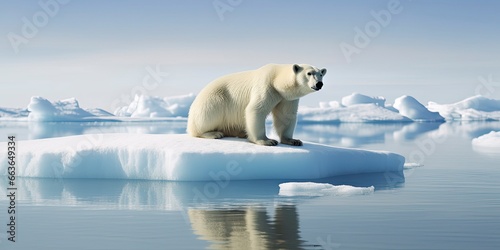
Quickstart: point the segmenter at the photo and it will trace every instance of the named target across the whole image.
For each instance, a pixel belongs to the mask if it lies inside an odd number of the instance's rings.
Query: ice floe
[[[288,182],[286,183],[279,184],[280,190],[278,195],[285,196],[322,196],[326,195],[339,196],[362,195],[371,194],[375,191],[373,186],[367,187],[356,187],[348,185],[334,185],[327,183],[301,182]]]
[[[83,135],[46,139],[19,141],[17,156],[17,176],[26,177],[65,178],[97,178],[120,179],[170,180],[181,181],[208,181],[223,182],[229,180],[283,179],[294,180],[317,179],[341,175],[371,173],[398,172],[403,170],[404,157],[395,153],[343,148],[305,142],[303,147],[295,147],[283,145],[268,147],[252,144],[243,139],[229,138],[217,140],[194,138],[184,134],[167,135],[137,134],[87,134]],[[0,151],[0,175],[7,175],[7,155]],[[6,142],[1,142],[0,146],[6,147]]]
[[[472,144],[475,150],[481,151],[485,151],[493,153],[496,153],[500,155],[500,131],[491,131],[490,133],[486,134],[483,135],[473,139]]]

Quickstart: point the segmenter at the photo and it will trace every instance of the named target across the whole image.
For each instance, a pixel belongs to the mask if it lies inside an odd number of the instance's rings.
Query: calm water
[[[298,125],[296,138],[330,145],[394,151],[405,156],[408,162],[423,163],[422,167],[407,169],[402,173],[387,173],[338,177],[316,181],[357,186],[375,186],[375,194],[358,196],[278,197],[278,184],[285,181],[232,181],[227,186],[210,190],[209,197],[196,195],[214,185],[208,182],[171,182],[149,181],[99,180],[18,179],[17,228],[16,243],[7,242],[8,205],[6,194],[7,178],[0,179],[0,222],[3,227],[0,231],[0,249],[259,249],[500,249],[500,152],[487,152],[472,147],[471,140],[492,130],[500,131],[500,122],[477,123],[445,123]],[[186,123],[182,122],[163,122],[159,123],[0,123],[0,140],[5,141],[8,134],[16,134],[19,139],[37,139],[88,133],[184,133]]]

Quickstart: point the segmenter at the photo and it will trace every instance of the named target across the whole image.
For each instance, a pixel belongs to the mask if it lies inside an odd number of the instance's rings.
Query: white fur
[[[194,100],[189,112],[187,132],[192,136],[197,137],[217,139],[227,136],[236,137],[245,137],[253,143],[264,145],[276,145],[277,141],[267,138],[265,131],[265,119],[269,113],[273,112],[273,123],[282,144],[302,145],[302,141],[293,139],[293,133],[295,126],[299,98],[307,94],[317,91],[313,89],[326,73],[326,69],[321,69],[308,65],[284,64],[286,65],[268,64],[256,70],[235,73],[218,78],[205,87]]]

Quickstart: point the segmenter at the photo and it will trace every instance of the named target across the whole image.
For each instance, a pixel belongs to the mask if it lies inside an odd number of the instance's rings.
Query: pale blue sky
[[[25,107],[34,94],[53,100],[76,97],[83,107],[99,107],[112,111],[115,106],[124,104],[138,91],[157,96],[169,96],[197,92],[216,77],[235,71],[254,69],[268,63],[306,63],[328,68],[324,89],[304,98],[302,104],[315,105],[320,101],[337,100],[354,91],[370,95],[385,96],[390,104],[397,97],[404,94],[412,95],[424,103],[430,100],[441,102],[454,102],[480,92],[500,100],[500,86],[482,87],[480,79],[492,76],[493,84],[500,81],[500,1],[399,1],[399,14],[392,13],[389,24],[374,31],[370,42],[347,60],[340,48],[341,43],[355,45],[356,27],[364,30],[366,25],[376,22],[371,12],[388,11],[389,0],[341,1],[243,1],[222,14],[222,21],[212,1],[90,1],[72,0],[65,4],[49,5],[49,12],[38,2],[55,4],[56,0],[31,1],[0,1],[0,107]],[[156,84],[151,76],[145,86],[143,81],[157,65],[164,76],[159,77],[160,83]],[[24,35],[26,28],[25,19],[38,30]],[[11,41],[15,35],[27,42],[13,46]]]

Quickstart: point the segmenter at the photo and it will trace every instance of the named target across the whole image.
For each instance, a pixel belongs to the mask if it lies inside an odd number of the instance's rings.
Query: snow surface
[[[187,117],[188,115],[189,109],[196,96],[191,93],[191,94],[179,96],[167,97],[155,97],[143,95],[135,95],[134,99],[129,105],[119,108],[114,112],[116,116],[133,117],[148,117],[152,118],[157,117]]]
[[[437,112],[432,112],[430,111],[413,97],[405,95],[396,99],[394,103],[393,107],[398,110],[400,114],[409,118],[415,121],[444,121],[444,118]]]
[[[328,195],[339,196],[362,195],[372,194],[374,191],[374,186],[366,187],[356,187],[348,185],[334,185],[326,183],[302,182],[288,182],[286,183],[279,184],[280,189],[278,194],[281,196],[321,196]]]
[[[393,153],[333,147],[319,144],[305,142],[303,147],[296,147],[281,145],[274,147],[259,146],[242,139],[228,138],[217,140],[194,138],[184,134],[168,135],[111,134],[89,134],[83,135],[36,140],[20,141],[17,156],[17,176],[26,177],[71,178],[98,178],[197,181],[245,180],[266,179],[316,179],[340,175],[402,171],[405,157]],[[0,175],[7,175],[7,156],[5,152],[0,152]],[[6,148],[6,142],[1,142],[0,147]]]
[[[491,99],[479,95],[475,95],[477,96],[470,97],[458,102],[451,104],[440,104],[433,102],[429,102],[427,108],[431,111],[439,112],[446,120],[479,120],[483,121],[492,120],[500,120],[500,100]]]
[[[500,154],[500,131],[491,131],[490,133],[477,137],[472,140],[472,144],[474,148],[480,151],[486,151],[495,152],[499,154]]]

